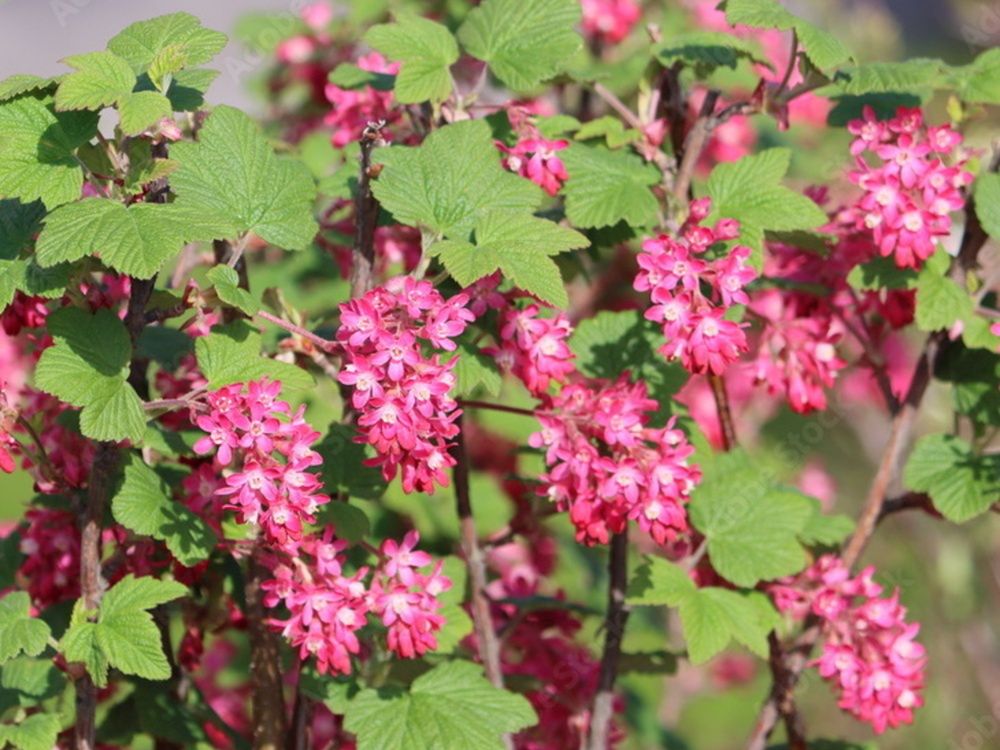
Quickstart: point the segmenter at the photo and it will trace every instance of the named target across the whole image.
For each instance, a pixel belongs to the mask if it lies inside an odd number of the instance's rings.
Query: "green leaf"
[[[520,91],[529,89],[565,70],[582,45],[582,40],[576,30],[581,18],[580,4],[574,0],[533,0],[530,4],[519,0],[487,0],[470,12],[458,33],[459,38],[467,52],[478,59],[486,61],[496,76],[510,88]]]
[[[165,542],[168,549],[181,564],[189,567],[208,558],[215,546],[216,536],[205,522],[187,507],[171,498],[169,488],[159,475],[135,454],[130,454],[124,463],[123,482],[112,499],[112,512],[116,521],[137,534],[146,535]]]
[[[324,459],[321,470],[326,491],[332,495],[339,495],[367,500],[378,500],[385,492],[387,483],[378,467],[368,466],[362,462],[373,456],[366,446],[355,441],[356,431],[354,427],[335,422],[330,425],[328,433],[315,448]]]
[[[786,148],[773,148],[756,154],[747,156],[736,162],[721,163],[714,168],[708,179],[707,192],[712,201],[712,214],[708,221],[722,217],[734,218],[740,221],[741,233],[740,242],[761,252],[764,230],[784,231],[807,230],[827,223],[828,218],[821,208],[807,197],[780,184],[790,165],[791,151]],[[762,260],[758,254],[755,258],[755,265],[759,268]]]
[[[411,226],[425,228],[433,233],[467,239],[480,216],[487,210],[509,210],[532,211],[541,203],[542,192],[535,184],[505,170],[502,166],[487,123],[479,119],[449,124],[430,134],[419,147],[391,147],[378,150],[373,159],[385,166],[372,188],[376,197],[397,221]]]
[[[74,155],[76,149],[91,139],[96,134],[98,117],[96,112],[55,112],[51,100],[42,100],[32,97],[24,97],[0,105],[0,197],[18,198],[25,203],[41,199],[49,209],[79,198],[83,183],[83,173]]]
[[[777,487],[742,450],[716,456],[708,465],[703,466],[704,478],[693,494],[689,509],[692,524],[706,537],[709,555],[715,569],[726,579],[739,586],[752,587],[762,580],[770,580],[799,572],[806,566],[806,556],[797,538],[806,527],[813,513],[807,498],[796,491]]]
[[[918,328],[924,331],[932,331],[949,328],[957,322],[966,320],[973,315],[973,303],[966,291],[948,276],[934,263],[929,261],[918,274],[916,289],[916,310],[915,317]],[[941,249],[935,254],[946,263],[948,256]]]
[[[170,47],[177,45],[183,49],[187,66],[194,66],[206,63],[225,47],[227,40],[226,34],[202,27],[198,17],[181,12],[161,16],[131,24],[109,41],[107,48],[128,62],[134,72],[138,74],[148,69],[161,54]]]
[[[10,200],[0,200],[0,260],[12,260],[18,257],[21,251],[26,248],[40,228],[41,220],[45,215],[45,207],[40,201],[25,203],[15,199]]]
[[[338,539],[342,539],[350,543],[356,543],[360,541],[371,532],[370,521],[364,511],[346,501],[340,502],[335,500],[323,506],[319,513],[320,523],[324,525],[331,524]]]
[[[983,52],[969,65],[948,69],[950,83],[955,86],[957,95],[965,102],[976,104],[1000,104],[1000,49],[994,47]]]
[[[36,656],[44,650],[51,633],[49,627],[44,621],[31,617],[31,600],[28,593],[21,591],[15,591],[4,596],[0,601],[0,664],[7,662],[22,653],[28,656]]]
[[[168,90],[174,75],[186,67],[189,63],[188,53],[184,45],[180,43],[173,43],[165,46],[158,52],[150,63],[146,74],[159,93]]]
[[[453,395],[457,397],[467,397],[472,395],[480,388],[491,396],[499,395],[502,384],[502,377],[494,359],[484,354],[476,347],[466,342],[459,342],[458,349],[458,360],[453,371],[457,380]]]
[[[0,744],[8,743],[19,750],[50,750],[56,745],[57,737],[62,728],[62,724],[59,715],[47,713],[36,713],[27,717],[17,724],[13,725],[5,724],[0,726]]]
[[[833,35],[785,10],[776,0],[727,0],[725,7],[727,21],[733,25],[744,25],[756,28],[773,28],[781,30],[794,29],[806,54],[815,67],[825,72],[853,58],[850,50]]]
[[[0,103],[29,92],[33,92],[53,88],[59,79],[42,77],[30,74],[14,74],[0,81]]]
[[[111,52],[101,51],[66,57],[63,62],[76,70],[63,78],[55,92],[55,107],[59,111],[86,109],[96,110],[113,104],[127,97],[132,91],[136,83],[135,75],[127,62]]]
[[[897,267],[894,257],[879,257],[853,268],[848,275],[847,279],[849,284],[856,289],[863,290],[894,289],[911,289],[916,286],[917,274],[913,269]]]
[[[459,59],[458,45],[446,26],[410,13],[398,13],[395,23],[374,26],[364,35],[364,41],[382,53],[388,58],[402,62],[394,87],[396,99],[404,104],[428,101],[441,102],[448,98],[452,90],[452,79],[449,68]]]
[[[250,316],[255,315],[260,309],[260,303],[253,295],[239,286],[239,276],[235,270],[225,265],[218,265],[207,271],[206,278],[214,285],[217,296],[224,304],[238,309]]]
[[[355,678],[350,677],[319,674],[312,665],[304,664],[301,669],[299,685],[302,692],[314,700],[321,701],[334,714],[342,715],[346,713],[350,701],[357,693],[359,688]]]
[[[136,135],[152,127],[164,118],[169,117],[173,114],[173,108],[169,99],[159,92],[141,91],[129,95],[121,100],[118,107],[120,115],[120,126],[123,133],[127,135]]]
[[[170,666],[163,652],[160,632],[147,610],[185,595],[187,591],[186,587],[174,581],[164,581],[151,577],[136,578],[130,574],[114,585],[105,595],[99,609],[96,622],[89,622],[78,601],[72,621],[61,642],[61,649],[67,660],[84,663],[97,686],[102,687],[107,684],[108,667],[112,666],[124,673],[152,680],[164,680],[170,677]]]
[[[936,434],[924,437],[916,445],[908,460],[904,470],[904,482],[909,489],[929,494],[936,509],[951,522],[962,523],[986,512],[1000,497],[1000,455],[976,455],[965,441],[953,435]]]
[[[199,337],[194,344],[199,367],[207,379],[209,388],[214,390],[234,383],[243,383],[265,377],[282,382],[283,386],[291,389],[312,387],[314,379],[304,370],[293,365],[261,356],[262,336],[242,320],[215,330],[210,335]]]
[[[389,74],[365,70],[352,63],[341,63],[331,71],[328,77],[330,83],[342,89],[349,90],[362,89],[367,86],[379,91],[393,91],[396,76]]]
[[[430,252],[437,255],[459,284],[466,286],[498,269],[515,285],[558,307],[564,307],[569,303],[559,269],[550,256],[574,249],[585,247],[590,243],[582,234],[553,222],[518,211],[487,210],[479,216],[474,229],[475,244],[450,239],[431,246]]]
[[[132,349],[124,325],[109,309],[100,309],[94,315],[77,308],[63,308],[49,315],[48,323],[55,345],[46,349],[39,360],[35,375],[35,386],[73,406],[82,408],[80,423],[83,434],[96,440],[117,441],[127,439],[139,443],[145,430],[146,420],[141,401],[127,380]]]
[[[698,77],[704,77],[716,68],[723,67],[735,69],[740,60],[745,60],[772,68],[771,64],[763,56],[759,46],[748,40],[741,39],[726,33],[711,31],[699,31],[674,36],[654,49],[654,55],[666,68],[679,61],[693,66]]]
[[[179,252],[186,242],[204,238],[199,227],[184,223],[187,215],[174,204],[135,203],[127,207],[121,202],[107,198],[91,197],[61,206],[48,215],[36,245],[36,256],[41,267],[50,267],[62,262],[74,261],[86,255],[99,255],[105,265],[132,276],[147,279],[155,275],[167,260]]]
[[[1000,380],[1000,355],[984,349],[973,349],[962,346],[951,346],[946,349],[942,362],[935,365],[935,377],[952,384],[954,401],[956,410],[968,416],[979,425],[1000,425],[1000,388],[996,388]]]
[[[574,136],[576,140],[587,140],[595,138],[603,138],[608,148],[616,149],[639,139],[640,135],[639,131],[631,128],[626,130],[621,120],[614,116],[609,115],[591,120],[579,127]]]
[[[0,677],[0,709],[15,706],[31,707],[55,696],[63,690],[67,682],[65,674],[55,667],[51,659],[19,657],[4,663]]]
[[[672,398],[688,380],[688,373],[679,365],[665,362],[657,350],[662,343],[662,334],[655,324],[645,320],[638,311],[602,311],[578,324],[570,340],[570,345],[576,356],[577,367],[584,375],[613,380],[628,371],[634,380],[645,382],[651,397],[661,405],[657,415],[664,419],[673,412]]]
[[[35,257],[31,256],[27,259],[8,261],[0,260],[0,308],[5,307],[12,299],[15,291],[20,291],[31,296],[39,296],[49,299],[62,297],[69,282],[70,274],[70,267],[64,264],[50,268],[41,268],[37,263]]]
[[[942,68],[942,61],[929,59],[913,59],[902,62],[874,62],[846,68],[838,72],[833,82],[846,94],[857,95],[875,93],[923,93],[931,91],[939,85]]]
[[[219,75],[219,71],[203,68],[183,70],[174,75],[172,83],[166,93],[174,111],[194,111],[200,109],[205,101],[204,96],[210,86]]]
[[[181,165],[171,178],[171,186],[178,196],[177,203],[214,226],[226,237],[233,238],[237,233],[252,232],[271,244],[291,250],[302,249],[310,244],[317,231],[317,225],[312,215],[315,186],[306,166],[296,159],[277,156],[252,119],[238,109],[222,106],[213,111],[200,132],[198,143],[178,143],[173,146],[171,156]]]
[[[387,689],[361,691],[349,704],[345,719],[345,728],[358,736],[358,750],[425,750],[429,748],[461,748],[465,750],[503,750],[502,734],[520,730],[536,722],[537,718],[528,701],[522,696],[493,687],[482,675],[481,667],[465,661],[453,661],[440,664],[416,679],[407,691]]]
[[[649,558],[636,572],[629,585],[627,602],[634,605],[665,605],[678,608],[690,659],[695,664],[702,664],[724,649],[733,639],[744,645],[757,655],[764,657],[768,653],[767,634],[777,626],[779,617],[765,596],[759,592],[741,592],[715,587],[697,588],[684,569],[662,558]]]
[[[574,144],[560,153],[569,177],[562,190],[566,198],[566,211],[571,223],[578,227],[591,228],[610,226],[623,221],[634,227],[650,226],[656,221],[658,204],[649,188],[661,179],[658,170],[634,154],[623,151],[612,151],[604,148]]]
[[[854,529],[855,524],[851,518],[843,514],[831,515],[824,515],[820,501],[811,499],[812,513],[804,528],[799,534],[799,538],[802,543],[809,546],[834,547],[840,544]]]
[[[979,176],[974,186],[974,202],[976,215],[985,231],[995,240],[1000,240],[1000,174],[988,172]]]

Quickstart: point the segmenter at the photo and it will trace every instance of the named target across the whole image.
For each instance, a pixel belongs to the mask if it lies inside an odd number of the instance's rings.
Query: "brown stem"
[[[80,573],[81,596],[84,608],[90,612],[98,609],[106,583],[101,574],[101,525],[119,460],[118,448],[115,443],[101,442],[97,447],[92,468],[81,527]],[[76,719],[74,733],[74,750],[95,750],[97,690],[89,675],[85,672],[76,682]]]
[[[269,570],[260,562],[261,546],[255,546],[248,563],[248,573],[246,585],[247,626],[250,645],[250,671],[253,690],[251,701],[253,721],[253,750],[279,750],[285,746],[286,726],[285,705],[283,693],[283,676],[280,659],[280,643],[276,635],[267,624],[266,608],[263,601],[262,581],[269,577]]]
[[[735,447],[737,442],[733,418],[724,380],[721,375],[711,374],[708,378],[716,405],[723,443],[723,450],[728,451]]]
[[[369,123],[365,127],[360,140],[361,152],[358,190],[356,200],[356,226],[354,244],[352,249],[351,298],[361,297],[372,288],[374,277],[374,236],[379,213],[379,204],[371,191],[370,178],[376,175],[371,162],[372,151],[381,140],[381,130],[383,123]]]
[[[690,189],[696,165],[712,131],[716,126],[714,112],[720,93],[716,90],[709,90],[704,97],[698,117],[685,139],[673,193],[675,199],[679,205],[686,207],[690,198]]]
[[[487,583],[485,561],[480,545],[472,512],[469,485],[469,461],[466,449],[462,416],[455,422],[459,428],[453,452],[456,463],[453,470],[457,512],[459,520],[462,552],[466,563],[470,583],[471,609],[479,654],[487,677],[494,686],[502,688],[504,684],[500,658],[500,651],[489,603],[485,593]],[[513,747],[510,737],[505,734],[504,743],[509,748]]]
[[[532,410],[524,408],[489,402],[474,400],[458,400],[458,404],[464,408],[475,409],[484,409],[509,413],[532,417],[536,417],[536,412]]]
[[[259,310],[256,314],[256,316],[273,324],[294,335],[299,336],[311,342],[323,352],[339,352],[343,349],[338,342],[328,340],[302,327],[284,319],[274,315],[264,310]]]
[[[607,750],[614,709],[614,688],[618,672],[622,643],[629,614],[625,601],[627,585],[627,563],[628,541],[627,530],[611,536],[608,567],[609,575],[608,602],[605,623],[605,640],[600,669],[598,686],[593,705],[587,746],[589,750]]]

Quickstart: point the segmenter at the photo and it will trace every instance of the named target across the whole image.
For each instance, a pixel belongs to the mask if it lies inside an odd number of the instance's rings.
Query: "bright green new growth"
[[[113,667],[124,673],[152,680],[164,680],[170,677],[170,665],[163,651],[160,632],[148,610],[188,594],[186,587],[174,581],[164,581],[149,577],[135,578],[130,574],[114,585],[104,596],[94,620],[93,614],[84,610],[81,599],[75,606],[70,626],[60,641],[60,650],[68,661],[83,663],[97,687],[107,686],[109,668]]]
[[[397,100],[403,104],[427,101],[440,102],[447,99],[453,88],[449,67],[459,59],[458,45],[448,29],[437,23],[412,14],[399,14],[395,23],[374,26],[365,34],[365,41],[390,59],[401,61],[402,65],[395,81],[394,93]]]
[[[124,325],[111,310],[101,309],[92,315],[79,308],[67,307],[54,312],[49,316],[48,325],[55,344],[43,351],[35,373],[35,383],[38,388],[73,406],[81,408],[80,427],[83,434],[96,440],[109,441],[131,440],[134,444],[140,442],[145,430],[146,420],[141,400],[127,380],[132,348]]]

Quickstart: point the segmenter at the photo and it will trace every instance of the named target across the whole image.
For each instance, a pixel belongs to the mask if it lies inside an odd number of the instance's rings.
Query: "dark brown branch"
[[[701,106],[697,119],[685,138],[681,156],[678,156],[679,165],[673,193],[675,200],[681,205],[686,207],[690,198],[690,190],[695,168],[703,150],[712,132],[718,123],[714,115],[715,106],[720,95],[717,90],[709,90],[706,94]]]
[[[251,703],[253,726],[253,750],[280,750],[285,747],[286,731],[286,720],[283,690],[283,675],[280,658],[280,643],[276,635],[267,624],[266,608],[263,601],[262,581],[270,577],[269,571],[259,560],[261,550],[256,545],[248,563],[246,586],[247,627],[250,645],[250,675],[253,688]]]
[[[607,611],[605,621],[605,640],[600,669],[598,686],[592,709],[587,750],[606,750],[614,711],[614,689],[618,673],[622,643],[629,614],[626,604],[628,536],[626,531],[614,534],[611,540],[608,565],[609,579]]]
[[[360,141],[361,146],[359,180],[355,206],[355,219],[356,223],[354,244],[352,249],[351,298],[361,297],[372,288],[374,277],[374,237],[379,214],[379,204],[371,190],[370,179],[377,175],[371,160],[372,151],[381,141],[381,130],[383,123],[368,123],[363,132]]]

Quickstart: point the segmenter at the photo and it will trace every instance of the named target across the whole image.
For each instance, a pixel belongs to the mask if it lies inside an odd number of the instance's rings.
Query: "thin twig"
[[[715,125],[714,110],[720,94],[717,90],[709,90],[704,97],[698,117],[685,139],[676,179],[674,183],[673,196],[678,204],[686,208],[690,198],[689,193],[696,165]]]
[[[733,418],[724,380],[721,375],[710,374],[708,378],[716,405],[723,444],[723,450],[727,451],[736,446],[737,442]]]
[[[627,530],[613,535],[610,544],[608,568],[609,578],[607,611],[605,619],[605,641],[601,661],[598,685],[593,704],[587,744],[588,750],[607,750],[614,710],[615,688],[621,654],[621,647],[629,614],[629,610],[626,604],[628,539]]]
[[[479,542],[472,511],[469,484],[469,461],[465,445],[463,420],[461,416],[455,421],[459,429],[453,451],[456,462],[453,471],[457,512],[459,519],[462,550],[466,565],[470,584],[471,610],[478,650],[487,677],[494,686],[502,688],[504,683],[500,657],[500,649],[488,599],[485,593],[487,583],[485,561]],[[507,748],[514,748],[509,735],[504,735],[504,743]]]
[[[524,408],[489,402],[474,400],[458,400],[458,404],[464,408],[473,409],[483,409],[515,414],[530,417],[536,417],[536,411]]]
[[[330,353],[338,353],[342,350],[342,346],[337,342],[326,339],[308,330],[303,327],[293,323],[264,310],[259,310],[256,314],[256,316],[273,324],[292,334],[308,340],[321,350]]]

